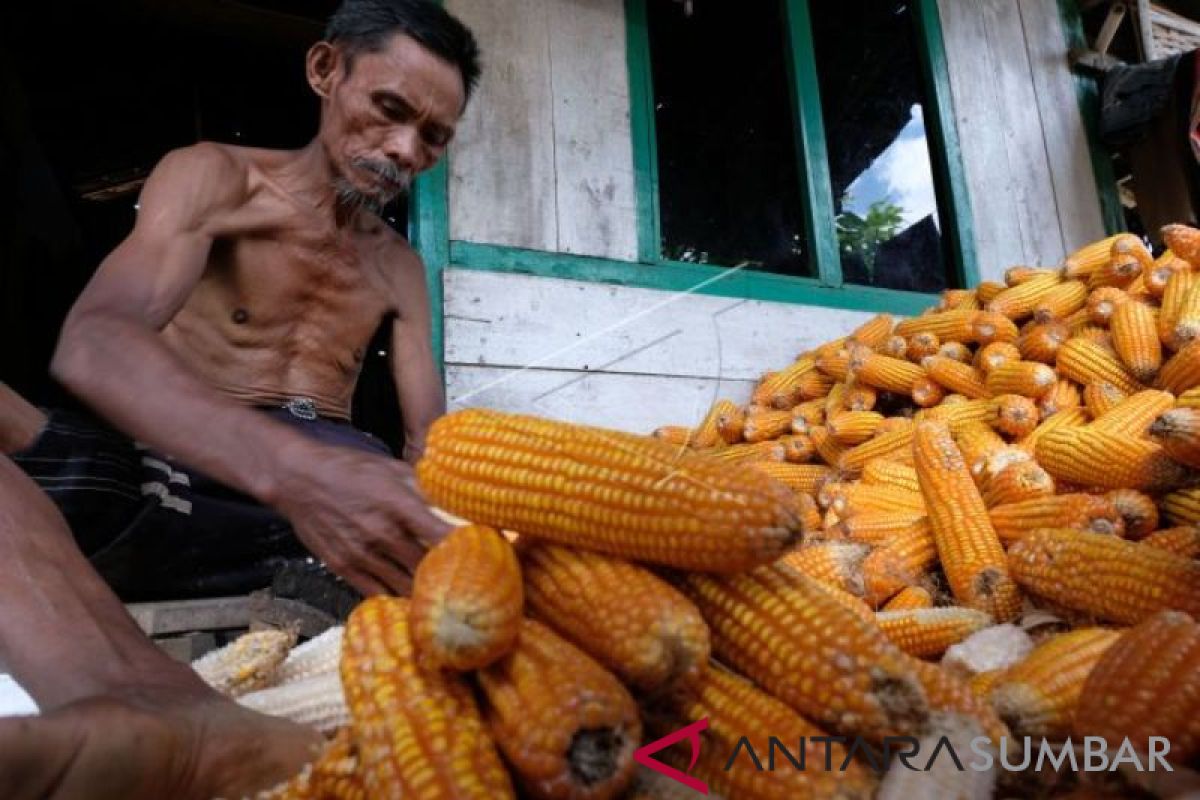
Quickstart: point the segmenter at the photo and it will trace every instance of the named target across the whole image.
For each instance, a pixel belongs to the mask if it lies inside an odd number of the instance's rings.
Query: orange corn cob
[[[973,360],[974,366],[985,375],[1005,363],[1020,360],[1020,352],[1016,344],[1005,342],[994,342],[981,348],[977,351]]]
[[[1200,385],[1200,341],[1188,344],[1165,361],[1157,376],[1157,387],[1178,395]]]
[[[696,429],[690,441],[690,445],[695,448],[707,448],[716,446],[724,442],[720,429],[720,423],[722,419],[730,419],[732,415],[740,415],[741,411],[738,406],[729,400],[718,400],[710,409]]]
[[[902,590],[883,606],[883,611],[895,611],[921,609],[933,608],[933,598],[929,591],[923,587],[917,586],[908,586]]]
[[[1063,262],[1064,271],[1067,277],[1084,277],[1104,265],[1111,257],[1111,249],[1118,237],[1111,236],[1085,246],[1071,253]]]
[[[1085,406],[1094,419],[1098,419],[1117,406],[1130,396],[1111,383],[1104,381],[1097,381],[1086,385],[1082,393],[1082,399]]]
[[[806,376],[815,371],[815,359],[809,356],[802,356],[784,369],[769,373],[761,380],[752,395],[752,403],[779,408],[789,408],[797,403],[800,394],[799,383]]]
[[[422,491],[429,500],[449,512],[483,524],[615,555],[686,569],[733,571],[775,559],[795,543],[801,529],[790,491],[756,471],[735,469],[717,459],[630,434],[501,412],[470,409],[441,416],[430,428],[425,453],[415,469]]]
[[[784,435],[774,441],[784,447],[785,461],[794,464],[805,464],[811,461],[815,454],[815,448],[810,437],[802,434],[796,435]]]
[[[864,599],[873,607],[881,606],[906,587],[919,584],[928,572],[937,562],[938,554],[932,531],[925,517],[890,537],[889,541],[875,549],[864,559],[862,567],[864,588]]]
[[[1006,268],[1004,275],[1004,284],[1010,288],[1022,285],[1034,280],[1044,278],[1048,276],[1061,277],[1061,270],[1021,265]]]
[[[901,320],[894,329],[894,333],[909,339],[919,333],[933,333],[941,342],[956,341],[970,341],[973,336],[973,324],[979,312],[974,310],[954,310],[923,315]]]
[[[1010,504],[1054,496],[1055,486],[1053,478],[1035,461],[1026,461],[1009,465],[996,476],[988,481],[983,493],[985,503],[989,509],[1006,504]]]
[[[1111,353],[1114,358],[1119,362],[1116,358],[1115,350],[1113,347],[1111,333],[1105,328],[1097,326],[1082,326],[1072,332],[1073,338],[1088,342],[1098,346],[1106,352]]]
[[[784,555],[780,560],[801,573],[824,584],[861,597],[864,591],[862,572],[862,562],[869,552],[871,547],[859,543],[843,541],[829,541],[803,546]]]
[[[937,310],[941,311],[970,308],[975,309],[979,307],[978,299],[974,290],[952,289],[947,289],[942,291],[939,304]]]
[[[619,680],[586,654],[537,621],[524,620],[516,649],[501,661],[477,673],[487,722],[494,738],[523,787],[530,797],[559,800],[616,798],[631,782],[636,764],[632,753],[640,744],[642,728],[637,704]]]
[[[828,422],[827,427],[831,435],[842,445],[851,446],[865,442],[873,436],[884,418],[881,414],[871,411],[852,412],[848,411],[839,414]]]
[[[775,480],[784,484],[794,491],[810,494],[815,493],[820,486],[834,475],[833,470],[827,466],[816,464],[801,464],[770,462],[751,462],[749,466]]]
[[[913,492],[919,492],[919,485],[915,468],[906,464],[878,459],[867,464],[862,473],[862,480],[864,484],[887,485]]]
[[[830,377],[840,381],[845,381],[849,373],[850,361],[850,351],[844,347],[835,351],[831,351],[818,356],[815,362],[818,370]]]
[[[1002,314],[985,311],[977,312],[972,322],[972,337],[974,342],[984,346],[996,342],[1004,342],[1015,343],[1018,337],[1018,328],[1012,321]]]
[[[1200,265],[1200,230],[1185,224],[1172,224],[1162,227],[1160,232],[1167,247],[1175,254],[1189,263],[1194,268]]]
[[[880,354],[895,358],[902,359],[908,357],[908,343],[905,338],[897,335],[891,335],[882,345],[875,349]]]
[[[891,642],[910,655],[923,658],[940,656],[948,647],[961,641],[977,631],[994,624],[990,615],[977,609],[957,607],[942,607],[884,611],[876,612],[876,622]]]
[[[1200,625],[1189,615],[1173,611],[1163,611],[1152,616],[1127,632],[1108,649],[1092,671],[1084,687],[1074,719],[1073,734],[1080,736],[1100,736],[1113,744],[1128,739],[1137,752],[1149,752],[1150,736],[1165,737],[1170,745],[1165,757],[1174,764],[1187,764],[1200,750]]]
[[[710,653],[709,630],[694,605],[677,590],[651,572],[626,561],[585,551],[535,541],[520,548],[529,612],[620,677],[627,685],[650,692],[685,677],[696,675],[706,667]]]
[[[991,393],[985,383],[983,374],[973,366],[942,356],[929,356],[921,361],[920,366],[931,379],[952,391],[974,399],[990,397]]]
[[[828,428],[824,425],[812,427],[809,432],[809,436],[816,451],[822,461],[832,466],[838,465],[843,455],[850,449],[837,442],[829,432]]]
[[[880,355],[864,348],[852,350],[851,363],[851,372],[855,381],[881,389],[909,396],[915,380],[924,375],[920,367],[909,362]]]
[[[811,400],[799,404],[792,409],[793,417],[792,429],[794,433],[806,433],[812,426],[825,424],[825,402],[821,400]]]
[[[956,361],[961,363],[968,364],[973,360],[973,354],[971,348],[966,344],[959,342],[949,341],[951,342],[944,342],[938,350],[936,355]]]
[[[895,322],[893,316],[884,312],[873,317],[861,325],[852,332],[849,338],[854,341],[871,348],[878,347],[890,337]]]
[[[1195,487],[1178,490],[1165,495],[1160,499],[1159,504],[1163,515],[1169,524],[1174,525],[1196,524],[1200,523],[1200,488]]]
[[[946,425],[934,422],[919,423],[913,439],[916,466],[939,556],[955,597],[964,604],[987,612],[1000,622],[1010,620],[1019,612],[1021,604],[1020,592],[1009,576],[1003,548],[990,521],[982,498]]]
[[[667,426],[662,426],[654,430],[651,435],[654,438],[673,445],[688,446],[691,444],[693,434],[692,429],[686,426],[669,425]]]
[[[1034,318],[1041,323],[1064,319],[1085,306],[1089,291],[1086,283],[1079,280],[1065,280],[1045,293],[1034,309]]]
[[[449,672],[423,669],[416,663],[409,626],[410,602],[404,598],[377,596],[368,599],[355,608],[347,623],[339,672],[353,720],[353,738],[359,761],[359,774],[370,798],[492,798],[515,797],[511,782],[482,720],[468,683]]]
[[[1142,267],[1137,258],[1128,256],[1112,257],[1106,264],[1089,275],[1088,282],[1089,288],[1098,289],[1102,287],[1118,287],[1123,289],[1131,285],[1133,281],[1141,277]]]
[[[1197,282],[1198,275],[1190,270],[1176,270],[1169,275],[1161,298],[1158,326],[1159,335],[1162,342],[1173,349],[1177,349],[1181,344],[1174,339],[1176,325],[1185,304]]]
[[[1070,336],[1070,332],[1066,325],[1057,321],[1052,321],[1041,324],[1035,325],[1027,330],[1018,341],[1017,347],[1021,358],[1031,362],[1038,362],[1049,365],[1054,365],[1059,350],[1062,345]]]
[[[1014,285],[995,296],[985,307],[988,311],[1000,313],[1011,319],[1019,319],[1030,315],[1053,289],[1062,283],[1063,278],[1059,272],[1051,271],[1034,275],[1024,282]]]
[[[1038,362],[1017,361],[1004,364],[993,370],[987,375],[986,388],[992,396],[1014,394],[1036,399],[1045,395],[1055,384],[1057,377],[1053,369],[1046,365]]]
[[[1088,416],[1085,410],[1076,405],[1068,407],[1048,417],[1044,416],[1043,421],[1036,427],[1032,433],[1018,441],[1018,446],[1030,453],[1034,453],[1039,442],[1045,435],[1062,427],[1081,427],[1087,423]]]
[[[679,687],[670,698],[670,709],[682,720],[707,720],[702,746],[694,766],[682,747],[676,746],[662,751],[662,761],[707,783],[710,791],[728,798],[786,798],[798,800],[824,800],[828,798],[870,798],[872,782],[865,771],[849,757],[843,745],[833,743],[828,752],[819,742],[827,734],[777,699],[730,670],[716,664],[699,679]],[[732,766],[725,763],[742,741],[762,757],[779,758],[781,767],[771,770],[757,769],[743,753]],[[792,758],[807,765],[806,769],[789,768],[781,745]],[[817,765],[824,765],[827,752],[835,769],[826,770]],[[845,773],[836,768],[848,761]]]
[[[801,377],[797,384],[798,399],[804,400],[820,399],[826,397],[835,383],[836,379],[814,370]],[[786,402],[778,407],[789,408],[794,404]]]
[[[880,630],[838,603],[810,579],[779,563],[736,575],[718,577],[693,573],[683,577],[685,588],[711,626],[715,654],[796,711],[837,733],[878,738],[920,727],[931,710],[958,710],[981,719],[992,735],[1001,735],[1003,728],[987,709],[980,706],[963,686],[940,670],[928,671],[889,642]]]
[[[1037,441],[1035,457],[1057,480],[1108,489],[1131,488],[1151,492],[1166,491],[1179,485],[1186,479],[1186,470],[1167,456],[1161,446],[1148,440],[1132,438],[1129,434],[1090,429],[1086,427],[1060,427],[1047,433]]]
[[[983,465],[991,454],[1006,447],[1006,443],[991,427],[978,423],[970,423],[962,426],[955,432],[955,440],[973,479],[977,480],[982,473]]]
[[[886,417],[877,432],[876,438],[884,435],[901,432],[907,430],[911,430],[913,423],[912,417],[898,416],[896,417]]]
[[[999,416],[999,404],[993,399],[983,399],[981,400],[969,400],[953,403],[945,402],[940,406],[922,411],[921,416],[922,421],[939,421],[944,422],[956,431],[966,424],[979,423],[994,425]]]
[[[837,524],[835,533],[838,537],[873,545],[887,545],[905,537],[914,537],[928,539],[932,548],[932,535],[924,512],[907,510],[864,513],[845,519]],[[914,533],[914,527],[921,529]]]
[[[411,635],[418,659],[424,666],[467,671],[480,668],[497,660],[514,646],[524,605],[521,570],[511,544],[495,529],[480,525],[465,525],[457,528],[421,560],[415,573],[410,612]]]
[[[1054,637],[1040,644],[1024,659],[1008,669],[993,685],[989,696],[993,706],[1017,735],[1060,737],[1069,735],[1073,718],[1089,675],[1105,653],[1122,636],[1120,631],[1102,628],[1081,628]]]
[[[1029,435],[1037,426],[1040,420],[1040,413],[1034,401],[1027,397],[1019,395],[1001,395],[996,398],[998,405],[998,415],[994,425],[999,432],[1012,437],[1019,438]]]
[[[936,406],[946,398],[946,392],[942,385],[928,377],[916,379],[913,385],[911,395],[913,402],[921,408],[926,408]]]
[[[787,450],[782,442],[777,440],[768,442],[736,444],[723,448],[704,451],[703,455],[728,464],[740,464],[764,461],[782,462],[786,460]]]
[[[796,498],[803,531],[806,537],[812,535],[823,528],[820,511],[815,500],[809,493],[799,493]]]
[[[1185,558],[1194,559],[1200,556],[1200,528],[1194,525],[1185,525],[1154,531],[1141,540],[1140,544],[1169,552]]]
[[[832,386],[829,393],[823,398],[826,423],[834,416],[843,412],[843,400],[848,387],[844,382],[839,382]]]
[[[989,511],[989,517],[1001,540],[1006,543],[1018,541],[1037,529],[1046,528],[1074,529],[1111,535],[1123,530],[1123,521],[1110,500],[1103,496],[1072,493],[1031,499],[993,507]]]
[[[1112,257],[1125,256],[1130,256],[1137,260],[1143,269],[1150,269],[1154,263],[1154,259],[1149,250],[1140,238],[1134,234],[1127,233],[1118,235],[1111,248]]]
[[[1200,563],[1176,555],[1111,536],[1063,529],[1038,529],[1011,545],[1009,559],[1015,579],[1028,591],[1059,605],[1117,623],[1134,624],[1162,609],[1179,609],[1193,614],[1200,613]]]
[[[1132,489],[1118,489],[1107,493],[1105,497],[1111,504],[1123,521],[1125,537],[1132,540],[1139,540],[1158,528],[1159,516],[1156,503],[1150,496]]]
[[[731,445],[743,441],[743,434],[745,418],[744,410],[735,404],[723,405],[723,401],[717,404],[721,406],[716,418],[717,431],[720,438],[725,444]]]
[[[994,281],[983,281],[977,286],[975,290],[978,301],[982,304],[988,303],[1003,291],[1008,288],[1005,283]]]
[[[1159,258],[1155,260],[1151,268],[1143,273],[1144,280],[1147,290],[1153,297],[1162,298],[1171,274],[1178,269],[1190,270],[1191,266],[1185,261],[1177,257],[1168,248]]]
[[[1178,395],[1176,403],[1178,407],[1195,408],[1200,408],[1200,388],[1194,388],[1185,391]]]
[[[1097,381],[1107,381],[1125,393],[1132,394],[1144,388],[1132,375],[1114,353],[1095,343],[1082,338],[1072,338],[1061,346],[1057,358],[1057,367],[1060,377],[1068,378],[1084,385]]]
[[[1059,380],[1049,392],[1037,401],[1039,416],[1043,420],[1066,409],[1079,408],[1082,404],[1082,399],[1080,391],[1074,383],[1068,380]]]
[[[1157,417],[1149,427],[1149,434],[1162,445],[1170,457],[1181,463],[1194,468],[1200,468],[1200,409],[1181,407],[1167,410]]]
[[[923,331],[913,335],[907,340],[906,351],[906,356],[915,363],[919,363],[924,357],[936,354],[942,343],[937,334],[931,331]]]
[[[1090,430],[1099,430],[1139,437],[1146,436],[1151,425],[1160,415],[1172,408],[1175,399],[1170,393],[1154,390],[1146,390],[1132,395],[1122,400],[1118,404],[1099,415],[1089,426]]]
[[[1176,347],[1180,347],[1194,340],[1200,332],[1200,282],[1194,282],[1178,307],[1174,322],[1174,326],[1171,330],[1171,342]]]
[[[848,388],[843,399],[843,405],[846,410],[853,411],[870,411],[874,409],[879,395],[876,390],[868,386],[856,386]]]
[[[919,511],[926,508],[921,494],[888,486],[877,486],[859,483],[839,483],[829,482],[822,487],[818,499],[827,495],[831,500],[826,504],[844,517],[864,512],[903,510]]]
[[[1133,377],[1145,384],[1154,378],[1162,363],[1162,346],[1158,335],[1154,313],[1147,304],[1131,301],[1121,305],[1114,311],[1111,322],[1114,349]]]
[[[769,410],[756,413],[751,413],[746,416],[743,428],[743,437],[748,442],[753,443],[775,439],[792,430],[792,412],[788,410]]]
[[[870,461],[879,458],[888,458],[911,448],[913,429],[911,424],[902,429],[886,433],[879,433],[872,439],[842,453],[836,464],[842,471],[850,475],[859,473]]]
[[[969,686],[973,694],[982,700],[987,702],[994,684],[1005,674],[1006,669],[994,669],[977,673],[969,679]]]

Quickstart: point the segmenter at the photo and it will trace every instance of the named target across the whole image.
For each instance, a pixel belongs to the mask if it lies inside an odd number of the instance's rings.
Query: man
[[[406,430],[406,460],[419,457],[427,427],[445,408],[430,345],[429,305],[422,262],[374,213],[444,155],[478,75],[476,45],[469,31],[434,3],[417,0],[346,0],[306,59],[307,79],[321,102],[320,132],[306,148],[286,153],[203,143],[169,153],[148,176],[133,232],[105,259],[67,318],[51,368],[54,376],[123,435],[54,413],[47,420],[17,397],[0,393],[0,441],[57,502],[66,520],[8,460],[0,460],[0,659],[49,714],[14,734],[13,723],[0,724],[0,753],[11,753],[8,776],[61,797],[129,756],[117,757],[123,744],[154,739],[143,761],[164,774],[108,791],[110,796],[186,797],[238,792],[299,765],[312,741],[305,731],[254,715],[213,697],[186,671],[170,669],[77,549],[91,521],[107,529],[84,549],[100,553],[136,526],[154,525],[164,537],[216,524],[235,540],[244,519],[250,536],[266,512],[286,521],[304,546],[363,594],[408,591],[412,572],[427,547],[449,531],[417,495],[411,466],[348,425],[350,400],[369,339],[384,316],[395,314],[392,356]],[[135,506],[133,519],[113,518],[95,501],[106,493]],[[132,488],[149,493],[152,504],[127,496]],[[223,777],[211,766],[241,764]],[[238,762],[239,747],[261,763]]]

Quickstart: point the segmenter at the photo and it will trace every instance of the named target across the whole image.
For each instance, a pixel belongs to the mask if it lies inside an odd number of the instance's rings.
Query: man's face
[[[339,192],[349,198],[357,197],[378,208],[405,192],[412,178],[435,165],[452,139],[465,102],[463,81],[457,68],[427,50],[410,37],[397,33],[379,53],[363,52],[356,55],[348,77],[342,57],[331,82],[328,100],[323,105],[321,136],[336,172]]]

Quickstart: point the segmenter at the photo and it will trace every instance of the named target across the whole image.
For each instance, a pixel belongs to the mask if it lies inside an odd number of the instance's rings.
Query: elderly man
[[[445,408],[430,344],[430,313],[422,262],[376,213],[445,153],[478,75],[476,44],[469,31],[434,3],[418,0],[345,0],[321,41],[306,54],[307,80],[321,103],[320,131],[303,150],[283,152],[202,143],[167,154],[147,178],[134,230],[103,262],[66,320],[51,368],[54,376],[112,426],[53,412],[48,419],[11,394],[0,392],[0,443],[57,504],[57,510],[9,460],[0,461],[0,658],[49,713],[42,721],[0,725],[0,785],[22,785],[29,796],[80,796],[92,785],[106,796],[188,797],[240,792],[299,765],[312,741],[305,731],[253,715],[214,697],[184,670],[173,669],[141,635],[86,559],[149,525],[160,542],[216,526],[232,541],[286,523],[307,549],[363,594],[405,591],[424,550],[450,529],[419,498],[411,474],[428,426]],[[350,401],[368,342],[381,320],[395,314],[392,357],[406,431],[405,462],[349,424]],[[109,774],[140,759],[157,774]],[[141,754],[117,755],[125,744],[150,741]]]

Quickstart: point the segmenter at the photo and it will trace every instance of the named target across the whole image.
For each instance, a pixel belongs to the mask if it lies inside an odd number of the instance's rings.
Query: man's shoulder
[[[155,166],[150,180],[159,186],[188,193],[209,208],[237,205],[246,197],[249,182],[250,162],[241,149],[215,142],[204,141],[168,151]]]

